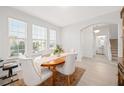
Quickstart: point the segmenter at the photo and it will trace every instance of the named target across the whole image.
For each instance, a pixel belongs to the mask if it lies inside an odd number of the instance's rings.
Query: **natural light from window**
[[[50,48],[54,48],[56,45],[56,31],[52,29],[50,29],[50,37],[49,46]]]
[[[41,51],[46,49],[47,47],[47,28],[41,26],[35,25],[33,25],[32,35],[33,41],[33,53],[37,53]]]
[[[9,42],[10,50],[10,56],[17,56],[21,54],[22,56],[25,52],[25,41],[26,37],[27,25],[25,22],[18,20],[10,18],[8,19],[9,29],[9,40],[10,44]]]

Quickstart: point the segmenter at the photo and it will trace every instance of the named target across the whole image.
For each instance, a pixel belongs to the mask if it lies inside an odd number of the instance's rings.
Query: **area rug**
[[[85,69],[78,67],[76,67],[75,71],[70,77],[70,82],[71,80],[70,85],[70,86],[74,86],[77,85],[78,81],[79,82],[85,71]],[[56,74],[56,79],[55,86],[67,86],[68,85],[67,82],[67,76],[64,75],[58,72]],[[38,86],[53,86],[51,81],[52,81],[50,77],[49,79],[48,79]],[[21,80],[17,81],[14,85],[11,86],[27,86],[25,85],[23,80]]]
[[[70,85],[70,86],[74,86],[79,82],[85,71],[85,69],[77,67],[76,68],[76,69],[74,73],[70,76],[70,82],[71,80]],[[56,74],[56,79],[55,86],[67,86],[68,85],[67,82],[67,76],[64,75],[58,72]],[[51,78],[50,78],[47,80],[38,86],[52,86]]]

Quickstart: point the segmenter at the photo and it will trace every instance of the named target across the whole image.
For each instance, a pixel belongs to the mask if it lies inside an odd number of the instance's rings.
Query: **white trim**
[[[10,41],[9,41],[11,37],[9,34],[10,34],[10,27],[9,23],[12,19],[13,20],[19,21],[25,24],[25,32],[26,30],[25,34],[25,38],[15,38],[18,39],[23,39],[25,44],[25,53],[23,54],[27,53],[27,23],[26,22],[19,19],[14,18],[10,17],[8,17],[7,21],[8,19],[8,44],[9,48],[8,46],[9,50],[8,48],[9,52],[9,57],[12,57],[11,54],[10,45]],[[18,57],[19,56],[15,56],[13,57]]]

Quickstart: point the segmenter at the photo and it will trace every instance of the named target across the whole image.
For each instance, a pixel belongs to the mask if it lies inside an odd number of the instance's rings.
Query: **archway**
[[[80,45],[81,54],[80,52],[81,58],[86,57],[92,58],[96,55],[97,55],[101,54],[106,56],[108,60],[117,60],[118,52],[118,25],[116,24],[106,24],[108,23],[103,24],[99,23],[100,24],[94,24],[87,26],[82,29],[81,30],[81,42],[80,40],[81,46]],[[99,44],[98,42],[99,40]],[[101,51],[100,49],[101,47]],[[102,45],[99,45],[100,44]]]

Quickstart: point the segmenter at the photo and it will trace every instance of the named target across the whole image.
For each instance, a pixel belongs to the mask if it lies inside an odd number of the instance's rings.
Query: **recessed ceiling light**
[[[98,33],[100,32],[100,30],[96,30],[93,32]]]

